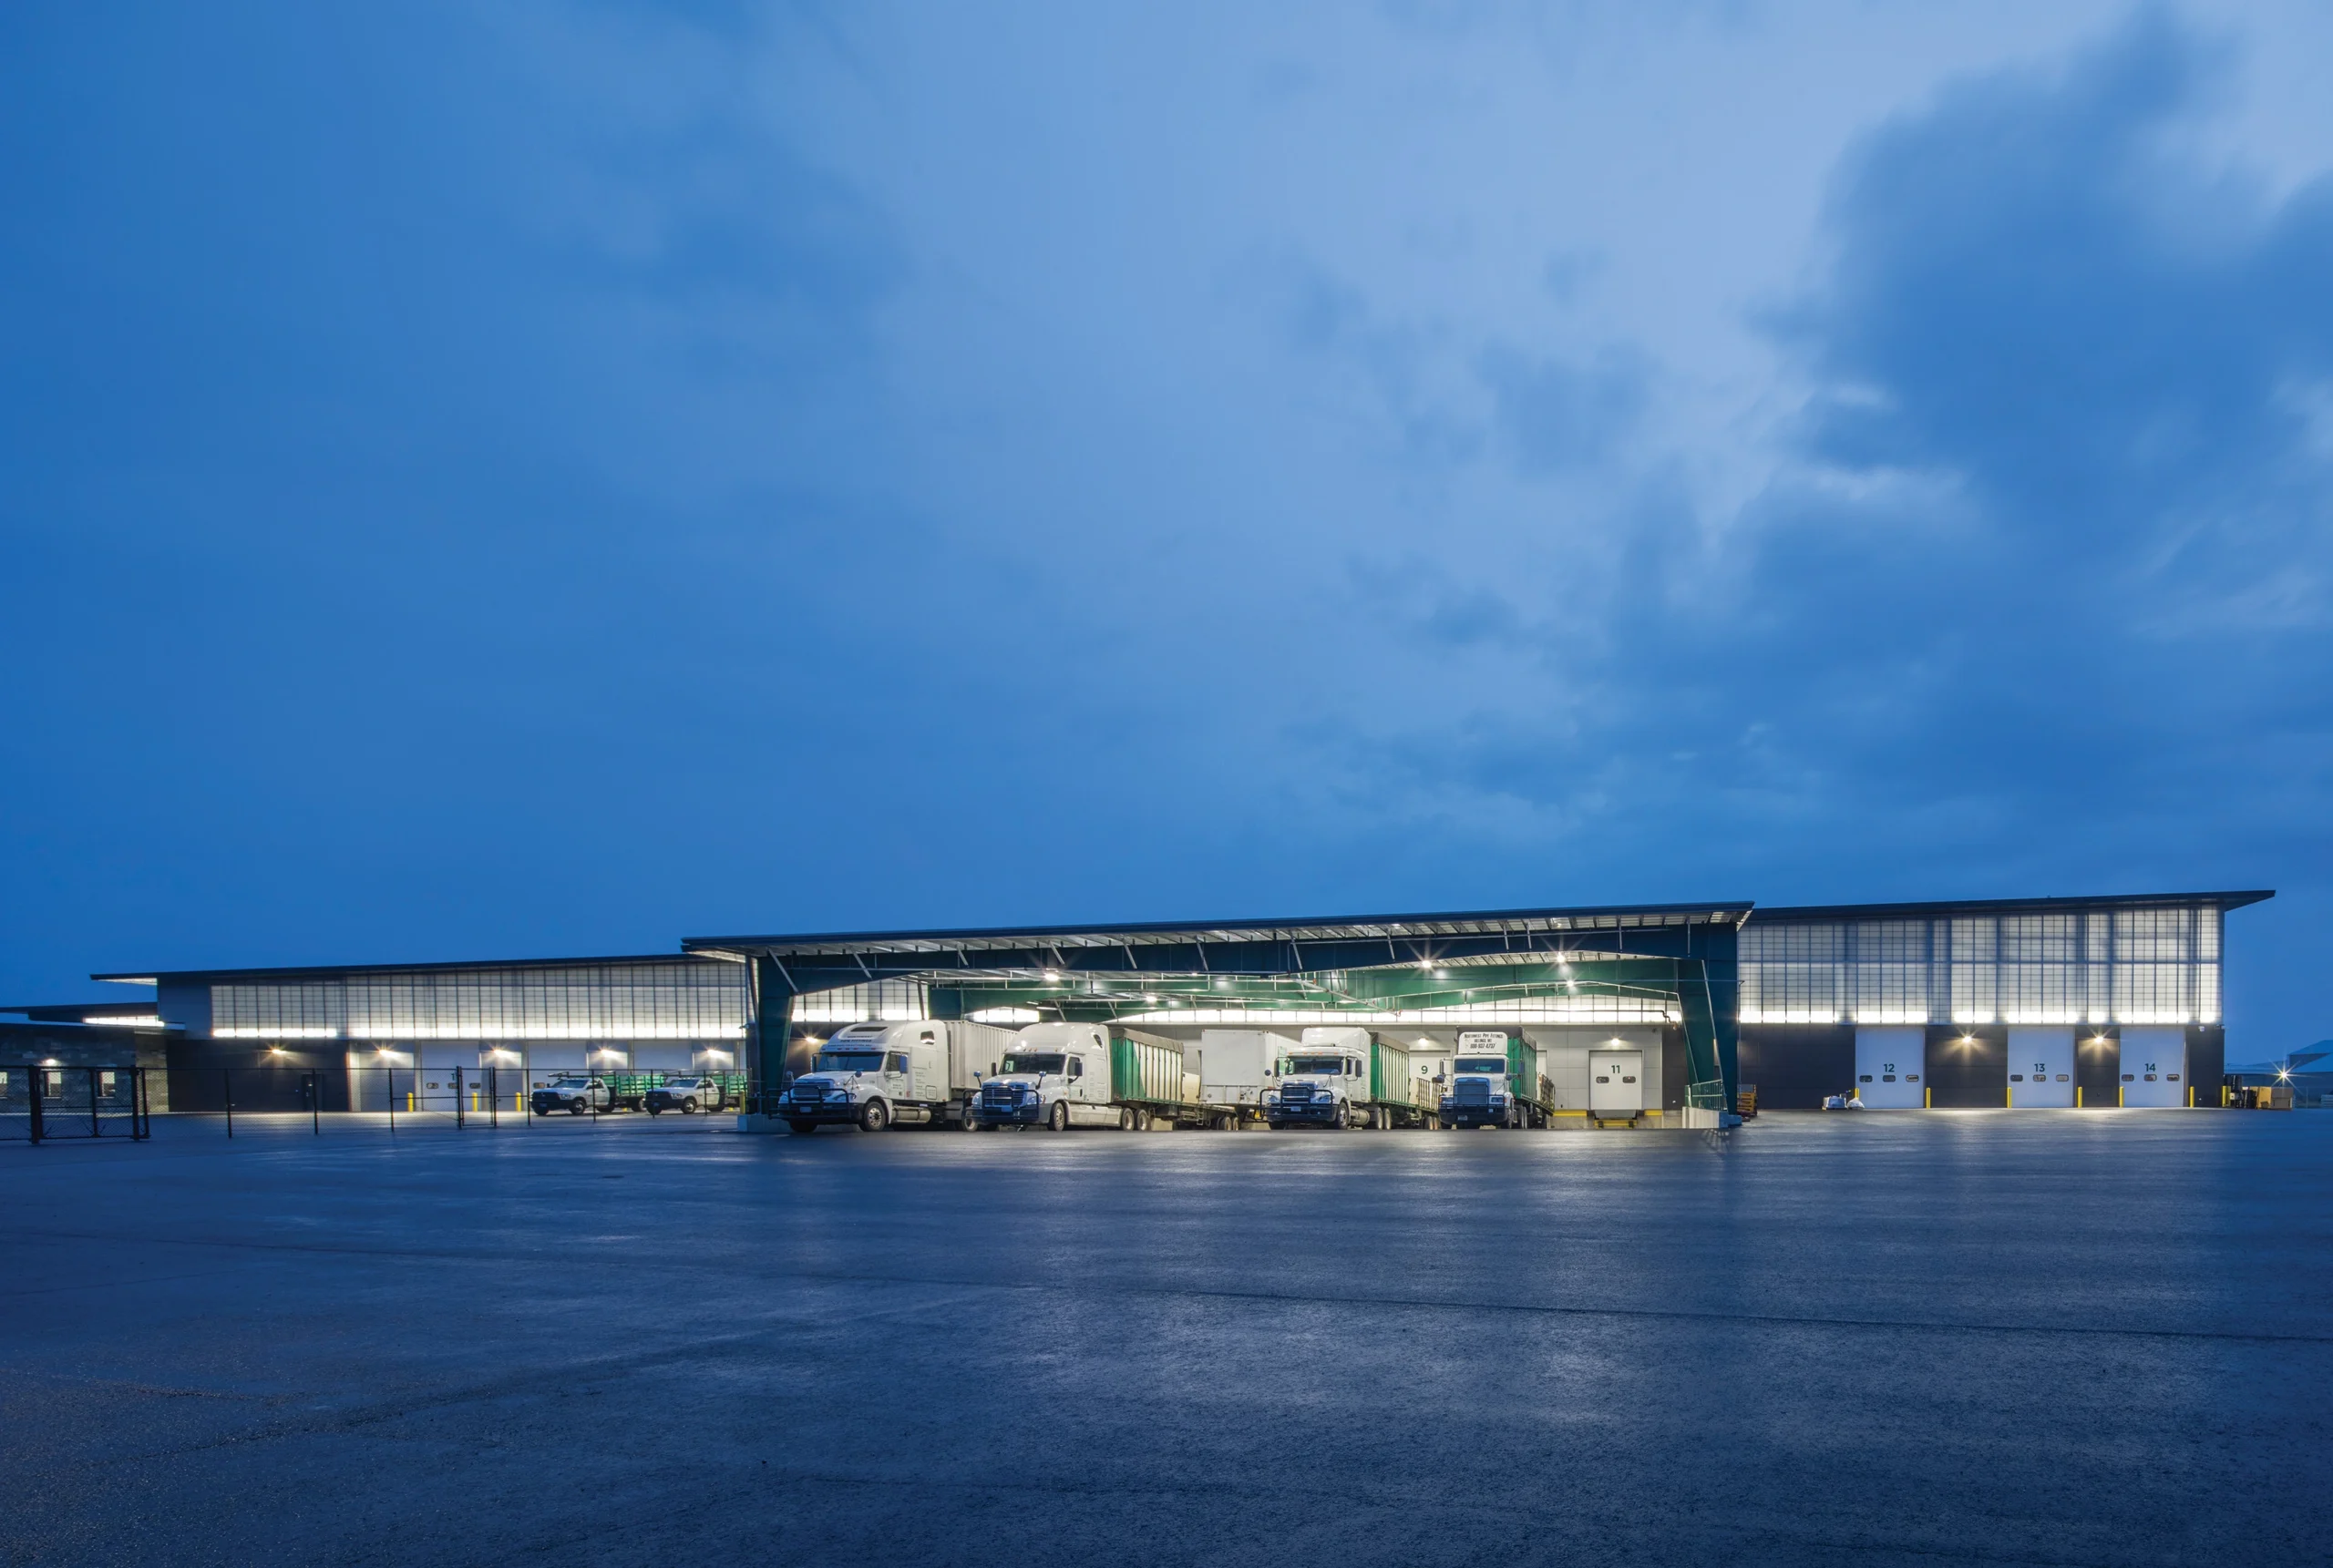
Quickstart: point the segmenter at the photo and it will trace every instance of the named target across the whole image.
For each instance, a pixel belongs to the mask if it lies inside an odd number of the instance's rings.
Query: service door
[[[1633,1116],[1645,1109],[1643,1053],[1639,1051],[1593,1051],[1588,1052],[1589,1111],[1595,1116]]]
[[[2074,1104],[2074,1029],[2011,1027],[2008,1032],[2009,1104],[2020,1108],[2071,1108]]]
[[[2120,1051],[2122,1102],[2124,1107],[2178,1107],[2187,1104],[2185,1032],[2181,1027],[2125,1027],[2122,1029]]]
[[[1853,1087],[1866,1109],[1920,1108],[1924,1105],[1925,1050],[1926,1030],[1919,1027],[1857,1027],[1855,1052],[1856,1081]]]

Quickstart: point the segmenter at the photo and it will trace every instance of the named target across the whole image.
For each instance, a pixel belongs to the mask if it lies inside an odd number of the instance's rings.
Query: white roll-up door
[[[2187,1104],[2185,1032],[2181,1027],[2125,1027],[2121,1030],[2120,1050],[2122,1103],[2126,1107],[2178,1107]]]
[[[1858,1027],[1855,1034],[1856,1091],[1866,1109],[1918,1108],[1924,1104],[1925,1054],[1925,1030],[1918,1027]]]
[[[2074,1030],[2071,1028],[2011,1028],[2008,1031],[2009,1103],[2018,1108],[2071,1108],[2074,1106]]]

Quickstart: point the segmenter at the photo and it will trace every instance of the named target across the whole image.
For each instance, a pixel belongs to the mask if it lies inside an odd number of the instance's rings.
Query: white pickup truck
[[[578,1116],[591,1112],[606,1112],[613,1110],[612,1095],[603,1078],[581,1074],[562,1073],[549,1080],[531,1092],[532,1108],[536,1116],[546,1116],[558,1110]]]
[[[965,1020],[853,1023],[836,1030],[814,1059],[813,1071],[796,1079],[777,1099],[778,1113],[795,1133],[809,1133],[825,1124],[849,1124],[872,1132],[895,1125],[973,1126],[971,1107],[982,1078],[1002,1056],[1014,1037],[1009,1030]]]

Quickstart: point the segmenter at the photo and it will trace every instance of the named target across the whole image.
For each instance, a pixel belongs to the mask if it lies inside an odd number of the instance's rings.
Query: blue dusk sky
[[[96,969],[657,951],[703,933],[1755,897],[1763,904],[2275,886],[2276,902],[2229,917],[2231,1053],[2246,1060],[2333,1033],[2322,978],[2333,936],[2333,12],[2322,7],[1908,3],[832,5],[15,4],[0,8],[0,1001],[88,997]]]

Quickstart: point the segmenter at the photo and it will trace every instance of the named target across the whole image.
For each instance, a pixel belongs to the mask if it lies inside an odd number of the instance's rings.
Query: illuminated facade
[[[1068,929],[690,939],[680,954],[558,960],[101,976],[156,986],[155,1010],[186,1061],[361,1066],[740,1070],[774,1082],[817,1037],[848,1021],[962,1017],[1009,1026],[1054,1017],[1112,1018],[1176,1033],[1212,1026],[1289,1028],[1333,1023],[1440,1031],[1477,1025],[1642,1030],[1690,1064],[1680,1096],[1707,1112],[1753,1083],[1765,1108],[1820,1103],[1826,1094],[1860,1092],[1867,1104],[1962,1105],[2183,1102],[2220,1078],[2225,916],[2269,894],[2236,893],[1763,909],[1747,903]]]

